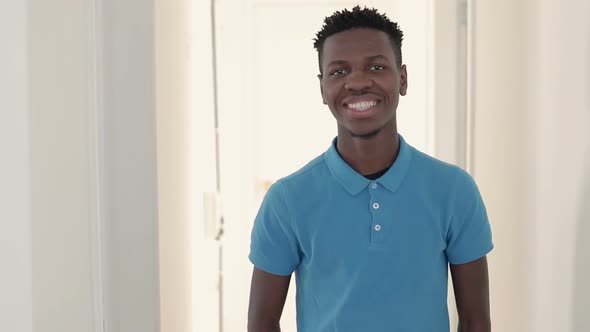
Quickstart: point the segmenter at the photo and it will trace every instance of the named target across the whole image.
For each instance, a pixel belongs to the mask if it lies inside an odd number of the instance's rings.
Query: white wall
[[[27,2],[2,2],[0,7],[3,50],[0,54],[1,127],[2,149],[0,200],[2,205],[0,239],[3,266],[1,276],[0,320],[3,329],[22,332],[77,331],[102,331],[103,308],[106,331],[160,331],[158,263],[156,160],[156,114],[153,3],[143,1],[129,2],[85,0],[80,2],[31,0]],[[183,273],[192,266],[184,263],[177,271],[164,270],[164,299],[186,299],[191,297],[190,288],[175,289],[176,281],[183,278],[190,287],[190,275]],[[180,331],[177,327],[191,320],[191,307],[175,307],[166,302],[162,329],[169,331]],[[173,243],[179,234],[190,238],[190,233],[163,233],[169,247],[163,247],[164,262],[174,263],[179,252]],[[176,188],[175,160],[163,161],[163,189]],[[162,102],[162,133],[175,137],[174,130],[166,127],[166,119],[180,120],[165,116],[166,106],[175,106],[172,93]],[[173,198],[165,196],[164,218],[175,213]],[[167,149],[173,144],[160,147],[164,159],[170,155]],[[175,42],[182,55],[186,44]],[[173,28],[160,41],[177,33]],[[173,57],[163,63],[176,65]],[[176,8],[174,14],[181,14],[185,8]],[[185,313],[175,313],[175,309],[184,309]],[[103,239],[104,253],[98,243]],[[186,150],[183,154],[180,158],[188,159]],[[166,67],[159,73],[166,75]],[[176,82],[176,76],[167,81]]]
[[[496,249],[489,256],[492,316],[494,331],[531,331],[531,314],[534,276],[530,273],[533,263],[535,222],[531,213],[533,189],[530,174],[535,164],[530,149],[537,147],[531,139],[531,119],[534,114],[527,103],[530,84],[527,62],[533,54],[529,41],[530,9],[527,3],[508,0],[499,0],[494,2],[482,1],[476,3],[474,52],[475,66],[474,98],[475,116],[474,122],[473,173],[487,205]]]
[[[31,198],[33,287],[33,331],[88,331],[94,328],[94,312],[90,220],[91,192],[90,158],[89,135],[91,58],[88,52],[88,2],[54,1],[28,0],[29,85],[31,170],[32,194]]]
[[[39,332],[100,331],[102,326],[103,285],[106,325],[108,331],[159,331],[159,303],[157,239],[156,160],[152,6],[150,2],[124,3],[89,0],[77,2],[29,0],[25,2],[2,2],[0,8],[3,49],[0,53],[0,93],[2,162],[0,196],[0,242],[3,265],[1,274],[0,323],[7,331]],[[109,249],[104,252],[106,265],[101,271],[99,242],[101,235]],[[104,21],[94,21],[104,8]],[[103,49],[100,38],[103,34],[106,42]]]
[[[535,234],[535,316],[533,330],[538,331],[587,331],[589,326],[590,290],[588,283],[590,275],[590,229],[587,224],[590,220],[590,18],[590,2],[573,0],[559,1],[544,0],[539,2],[534,21],[533,52],[537,55],[533,61],[535,89],[532,99],[534,137],[535,165],[534,169],[535,189],[534,202],[536,227]]]
[[[105,315],[107,332],[141,331],[146,332],[160,331],[160,322],[157,207],[156,122],[154,51],[154,2],[141,0],[120,1],[116,0],[102,0],[102,65],[103,81],[104,177],[105,203],[106,209],[104,230],[105,252]]]
[[[1,4],[3,44],[6,48],[0,57],[2,102],[2,152],[6,151],[2,160],[2,192],[0,199],[2,203],[2,253],[9,256],[3,259],[2,285],[9,288],[2,291],[2,327],[11,331],[91,331],[102,324],[98,321],[95,280],[96,260],[91,228],[94,200],[91,159],[93,136],[90,129],[93,61],[89,46],[92,1],[73,4],[67,1],[44,2],[31,0],[26,2],[5,2]]]
[[[188,94],[190,71],[186,70],[189,59],[187,52],[189,23],[187,18],[190,14],[186,1],[156,1],[155,19],[156,27],[155,51],[157,67],[156,73],[157,133],[159,220],[159,238],[161,331],[169,331],[188,332],[192,330],[191,271],[191,228],[188,212],[190,204],[188,192],[189,184],[188,170],[189,148],[189,115]]]
[[[465,64],[459,62],[459,54],[466,49],[461,49],[461,37],[466,37],[459,34],[460,29],[467,27],[459,25],[458,16],[458,6],[456,0],[439,0],[431,2],[433,33],[431,41],[434,53],[432,66],[434,80],[431,85],[434,112],[432,121],[435,127],[429,138],[434,141],[430,143],[433,148],[436,157],[445,161],[463,166],[465,165],[465,154],[463,142],[465,141],[465,130],[458,121],[460,112],[465,110],[460,108],[462,95],[460,94],[461,82],[460,74],[464,72],[459,70],[459,66],[466,68]]]
[[[0,6],[0,40],[2,40],[2,49],[0,53],[0,115],[0,149],[2,153],[0,165],[0,225],[0,260],[2,264],[2,272],[0,278],[0,325],[7,331],[32,332],[32,312],[33,308],[32,295],[32,273],[30,195],[31,191],[30,184],[30,152],[28,98],[27,56],[28,52],[27,39],[27,2],[17,2],[1,1]]]
[[[476,36],[475,55],[475,121],[474,174],[486,201],[490,215],[496,248],[490,256],[490,272],[492,292],[492,317],[495,331],[585,331],[589,323],[587,314],[589,291],[585,283],[590,275],[588,238],[590,234],[587,224],[590,214],[588,207],[590,200],[590,136],[590,104],[588,100],[590,89],[590,27],[588,23],[589,3],[574,0],[562,1],[551,0],[518,2],[503,0],[491,2],[477,2],[475,29]]]
[[[9,290],[2,291],[8,304],[2,306],[3,327],[13,331],[91,331],[95,325],[91,264],[89,198],[88,108],[88,87],[87,20],[86,2],[73,6],[65,1],[54,2],[49,6],[40,0],[10,4],[2,2],[3,41],[6,48],[0,61],[2,68],[2,144],[6,144],[2,175],[7,177],[2,186],[2,211],[8,215],[2,217],[3,227],[2,252],[11,256],[2,262],[9,262],[2,275]]]
[[[192,236],[189,215],[191,201],[189,197],[190,121],[190,55],[189,51],[190,35],[190,2],[183,0],[155,1],[155,28],[156,102],[158,185],[158,200],[159,238],[161,331],[169,332],[192,332],[192,303],[191,294],[192,284],[191,256]]]

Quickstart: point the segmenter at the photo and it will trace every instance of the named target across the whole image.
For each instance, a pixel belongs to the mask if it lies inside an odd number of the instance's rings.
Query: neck
[[[339,129],[337,144],[337,149],[342,158],[355,170],[362,175],[369,175],[380,171],[392,165],[398,155],[399,149],[399,141],[396,128],[395,127],[386,131],[385,127],[374,136],[369,138],[355,137],[345,133]]]

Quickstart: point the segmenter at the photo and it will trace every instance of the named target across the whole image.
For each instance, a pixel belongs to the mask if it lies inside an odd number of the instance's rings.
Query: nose
[[[347,81],[345,83],[345,88],[349,90],[357,90],[361,91],[366,89],[371,88],[374,83],[364,72],[360,71],[354,71],[347,77]]]

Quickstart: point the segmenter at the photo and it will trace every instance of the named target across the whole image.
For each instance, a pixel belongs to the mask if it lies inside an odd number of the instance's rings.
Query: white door
[[[317,56],[312,41],[323,22],[323,18],[342,8],[350,8],[357,3],[352,1],[266,0],[245,0],[240,2],[219,0],[216,5],[219,127],[220,141],[220,175],[225,227],[223,242],[223,331],[244,331],[246,327],[248,299],[252,266],[248,259],[251,227],[259,205],[269,184],[303,166],[310,160],[327,149],[336,132],[336,124],[328,109],[322,102],[317,76],[318,72]],[[402,98],[398,110],[399,129],[409,143],[426,152],[432,152],[431,133],[431,94],[428,88],[432,78],[428,46],[430,42],[429,0],[408,0],[386,1],[368,1],[367,6],[374,6],[399,23],[405,34],[403,56],[408,67],[409,85],[408,95]],[[283,331],[296,331],[294,296],[295,285],[292,284],[282,320]]]

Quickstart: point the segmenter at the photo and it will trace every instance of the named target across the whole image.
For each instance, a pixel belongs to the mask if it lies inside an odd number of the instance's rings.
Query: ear
[[[400,69],[400,86],[399,91],[400,95],[405,96],[407,92],[408,83],[408,79],[406,65],[402,65]]]
[[[327,101],[326,101],[324,96],[323,89],[322,78],[323,78],[322,74],[318,74],[317,76],[319,80],[320,86],[321,95],[322,95],[323,104],[327,105]]]

